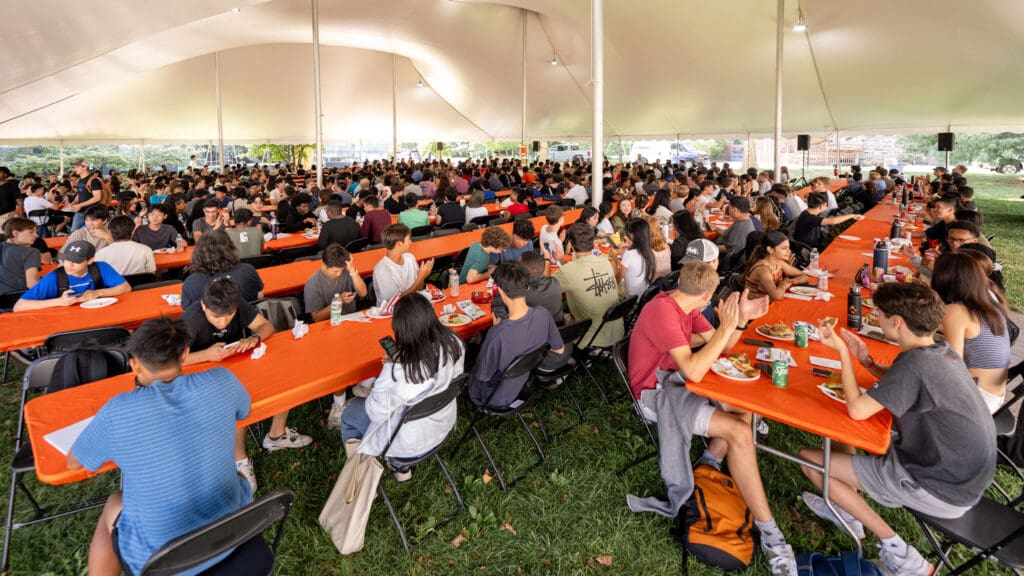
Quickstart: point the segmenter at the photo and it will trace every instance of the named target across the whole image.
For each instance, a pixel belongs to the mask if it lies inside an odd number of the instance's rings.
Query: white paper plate
[[[768,325],[762,325],[755,328],[755,332],[761,336],[772,339],[782,341],[793,341],[796,334],[791,334],[786,337],[776,336],[771,334],[768,330]]]
[[[392,317],[392,315],[384,315],[379,312],[376,307],[372,307],[366,310],[366,316],[376,319],[388,319]]]
[[[821,290],[815,287],[805,286],[793,286],[789,288],[789,292],[800,295],[809,296],[814,296],[821,292]]]
[[[845,404],[847,403],[845,399],[839,396],[836,391],[831,389],[827,387],[825,383],[820,383],[817,387],[824,395],[835,401]]]
[[[472,322],[471,318],[464,314],[456,313],[454,314],[450,314],[442,315],[439,319],[444,326],[451,327],[456,327],[468,325]]]
[[[83,308],[102,308],[113,304],[119,301],[114,297],[103,297],[84,302],[79,305]]]
[[[711,369],[714,373],[728,379],[747,382],[757,380],[760,376],[760,370],[754,377],[748,377],[738,369],[726,358],[721,358],[711,365]]]

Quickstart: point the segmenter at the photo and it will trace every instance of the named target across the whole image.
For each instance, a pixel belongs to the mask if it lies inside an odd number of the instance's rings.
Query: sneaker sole
[[[303,448],[309,446],[311,442],[299,445],[294,444],[285,446],[277,446],[264,444],[263,448],[269,452],[274,452],[279,450],[290,449],[296,449]]]

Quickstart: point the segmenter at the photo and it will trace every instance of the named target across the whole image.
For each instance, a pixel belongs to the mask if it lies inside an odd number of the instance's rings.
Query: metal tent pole
[[[62,180],[64,175],[65,169],[65,153],[63,140],[61,140],[59,150],[59,175]]]
[[[314,77],[315,109],[316,167],[317,186],[323,189],[323,145],[322,122],[321,80],[320,71],[319,15],[318,0],[311,0]]]
[[[521,103],[522,107],[521,112],[521,132],[520,151],[526,149],[527,153],[521,156],[528,157],[529,152],[526,148],[527,100],[527,69],[528,13],[526,9],[521,9],[522,21],[522,48],[521,71],[521,84],[522,90]]]
[[[776,54],[775,89],[774,147],[773,162],[773,168],[777,175],[780,165],[780,157],[781,153],[780,144],[782,132],[782,106],[783,88],[782,84],[783,74],[784,32],[785,8],[785,0],[778,0],[777,9],[777,31]]]
[[[398,154],[397,123],[397,90],[398,86],[397,75],[397,54],[392,53],[392,74],[393,78],[392,95],[392,137],[393,153],[392,160],[397,162]]]
[[[217,114],[218,138],[218,157],[220,164],[220,171],[223,175],[227,172],[224,160],[223,117],[222,110],[222,96],[220,67],[221,67],[220,53],[218,50],[215,54],[215,86]]]
[[[591,40],[592,58],[592,69],[591,74],[593,106],[592,165],[592,205],[596,207],[602,202],[603,190],[603,114],[604,110],[603,87],[603,0],[591,0],[592,20]]]

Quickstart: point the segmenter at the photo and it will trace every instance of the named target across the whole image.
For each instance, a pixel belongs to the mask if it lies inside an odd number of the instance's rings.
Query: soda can
[[[787,363],[783,361],[772,361],[772,384],[777,387],[784,388],[788,386],[788,369],[789,367]]]
[[[913,243],[912,242],[912,233],[908,231],[909,232],[905,232],[904,236],[907,244]]]
[[[806,325],[802,324],[798,324],[795,328],[794,341],[797,348],[808,348],[808,330]],[[773,370],[773,380],[774,378],[774,368]]]
[[[829,277],[827,272],[822,271],[822,275],[818,276],[818,281],[817,286],[819,290],[824,291],[828,291],[829,287]]]

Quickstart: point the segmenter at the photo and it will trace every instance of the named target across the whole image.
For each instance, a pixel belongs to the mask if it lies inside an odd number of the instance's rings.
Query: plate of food
[[[791,327],[787,324],[782,322],[771,324],[766,324],[759,326],[755,329],[756,333],[762,336],[772,339],[786,341],[790,341],[794,340],[794,333]]]
[[[444,292],[438,289],[425,289],[418,292],[428,299],[433,303],[441,302],[445,300],[446,297]]]
[[[818,385],[818,389],[826,396],[845,405],[846,401],[845,393],[840,382],[830,383],[829,381]]]
[[[466,325],[472,322],[471,318],[465,314],[455,313],[450,314],[443,314],[439,319],[444,326],[451,327],[456,327]]]
[[[807,296],[815,296],[821,292],[821,290],[815,287],[809,286],[792,286],[789,288],[789,292],[800,295]]]
[[[862,306],[865,307],[872,308],[876,308],[875,304],[871,298],[869,298],[862,301]]]
[[[102,297],[80,303],[81,308],[87,308],[91,309],[98,308],[102,308],[113,304],[119,301],[114,297]]]
[[[722,357],[712,364],[712,371],[721,376],[729,379],[741,381],[752,381],[760,378],[760,371],[751,365],[748,357],[744,354],[732,354],[727,357]]]
[[[392,317],[392,314],[385,314],[383,310],[379,307],[374,306],[366,310],[366,315],[371,318],[378,319],[387,319]]]

